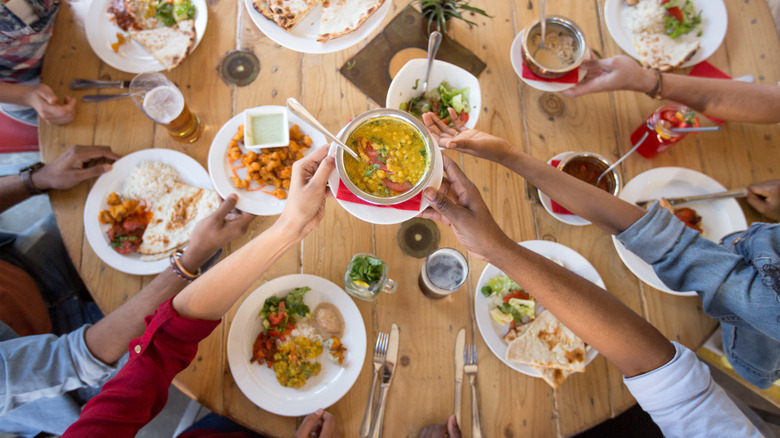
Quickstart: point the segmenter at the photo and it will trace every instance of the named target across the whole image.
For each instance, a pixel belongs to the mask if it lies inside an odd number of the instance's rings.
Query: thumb
[[[52,105],[56,104],[58,98],[51,88],[45,85],[43,85],[38,88],[37,93],[40,96],[48,103]]]
[[[751,191],[748,191],[746,198],[747,202],[757,211],[763,215],[765,215],[766,211],[768,210],[766,202],[762,198]]]
[[[452,415],[447,422],[447,426],[448,434],[450,438],[461,438],[461,432],[455,415]]]
[[[234,192],[224,199],[224,200],[217,209],[214,214],[218,217],[223,218],[231,211],[236,207],[237,201],[237,196]]]
[[[424,189],[424,196],[429,202],[432,208],[446,218],[452,223],[454,223],[456,218],[460,216],[461,207],[448,198],[441,192],[431,187]]]

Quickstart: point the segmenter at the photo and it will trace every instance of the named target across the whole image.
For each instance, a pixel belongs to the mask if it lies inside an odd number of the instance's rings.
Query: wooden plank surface
[[[415,436],[426,424],[444,421],[452,411],[454,338],[458,328],[467,327],[467,343],[477,343],[480,362],[480,398],[484,436],[569,436],[625,411],[635,402],[622,383],[620,372],[600,356],[581,374],[572,376],[555,392],[542,381],[510,370],[486,347],[473,321],[474,290],[485,263],[469,256],[470,273],[466,285],[445,300],[433,301],[422,296],[416,283],[423,261],[403,254],[396,243],[397,226],[372,225],[353,217],[330,199],[323,222],[296,249],[288,252],[244,294],[276,277],[302,272],[322,276],[342,286],[344,273],[352,254],[370,251],[386,261],[399,290],[372,303],[357,301],[369,339],[363,369],[352,390],[329,410],[336,415],[344,436],[356,436],[369,390],[372,352],[377,333],[396,323],[401,327],[400,362],[387,405],[385,436]],[[94,105],[79,103],[76,120],[68,126],[40,126],[43,159],[49,162],[73,144],[108,144],[121,155],[149,147],[171,148],[184,152],[204,164],[211,141],[224,122],[247,108],[262,105],[283,105],[286,97],[296,97],[329,129],[337,131],[353,117],[376,105],[337,72],[369,39],[338,53],[315,55],[297,53],[276,44],[255,28],[241,2],[209,1],[209,23],[203,42],[184,64],[166,75],[179,85],[189,106],[207,126],[202,138],[191,146],[176,143],[126,99]],[[514,73],[508,55],[515,34],[537,18],[536,2],[473,0],[473,5],[486,9],[495,18],[471,17],[481,25],[472,29],[454,22],[451,36],[475,53],[489,67],[479,76],[483,103],[477,128],[508,139],[515,146],[544,161],[563,151],[594,151],[614,160],[628,149],[630,132],[660,104],[640,93],[614,92],[571,99],[561,95],[551,96],[527,86]],[[610,236],[593,226],[573,227],[557,221],[527,195],[524,179],[497,164],[447,151],[476,184],[499,225],[514,241],[544,239],[569,246],[587,258],[604,279],[607,290],[659,328],[667,337],[695,349],[717,324],[702,312],[700,299],[672,296],[643,284],[619,261]],[[624,183],[645,170],[666,166],[686,167],[708,174],[730,188],[774,178],[780,173],[779,127],[726,122],[723,132],[687,137],[668,153],[649,160],[635,155],[621,165]],[[238,304],[224,317],[225,322],[201,345],[195,362],[175,380],[181,390],[216,412],[270,436],[291,436],[301,419],[280,417],[257,408],[237,389],[225,358],[225,343]],[[780,47],[765,1],[726,0],[730,25],[724,44],[708,61],[734,77],[752,73],[758,82],[773,84],[780,80]],[[67,192],[51,193],[52,205],[69,252],[96,301],[107,312],[121,305],[151,279],[122,274],[101,262],[84,238],[82,218],[88,183]],[[73,77],[127,79],[133,76],[107,67],[90,51],[80,21],[68,2],[62,4],[44,68],[44,81],[60,95],[86,95],[66,89]],[[582,28],[590,46],[606,56],[622,53],[607,31],[603,19],[604,0],[550,2],[547,13],[568,16]],[[227,86],[215,72],[220,58],[230,49],[251,49],[262,63],[257,80],[245,87]],[[277,217],[258,217],[246,235],[227,246],[226,255],[267,229]],[[465,252],[447,228],[440,224],[441,244]],[[551,99],[565,108],[561,116],[549,116],[539,103]],[[463,428],[470,429],[470,399],[467,384],[463,394]],[[407,3],[396,0],[383,26]],[[750,223],[763,218],[742,203]]]

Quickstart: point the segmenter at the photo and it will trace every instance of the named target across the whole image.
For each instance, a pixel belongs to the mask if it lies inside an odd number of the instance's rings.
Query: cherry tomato
[[[459,116],[459,120],[464,124],[468,122],[469,118],[469,113],[465,112],[460,113]]]
[[[674,17],[677,21],[681,23],[684,21],[684,17],[682,12],[680,8],[676,6],[667,9],[668,13]],[[661,4],[665,4],[669,2],[671,0],[661,0]]]
[[[503,297],[503,302],[508,303],[510,299],[514,298],[518,299],[525,300],[529,299],[530,297],[528,294],[521,290],[516,290],[511,293]]]

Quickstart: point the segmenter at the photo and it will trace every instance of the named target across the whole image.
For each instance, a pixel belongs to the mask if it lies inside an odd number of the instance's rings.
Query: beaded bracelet
[[[183,255],[183,251],[177,250],[170,254],[169,260],[171,264],[171,268],[174,273],[181,278],[187,281],[193,281],[198,278],[201,274],[201,269],[199,268],[196,274],[192,274],[185,269],[182,265],[179,259]]]

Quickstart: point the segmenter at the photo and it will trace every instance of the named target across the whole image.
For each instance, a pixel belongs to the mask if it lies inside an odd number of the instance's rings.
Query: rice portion
[[[178,177],[178,173],[173,167],[161,162],[153,161],[146,161],[137,165],[131,172],[125,183],[123,193],[124,197],[132,199],[148,200],[157,199],[161,197],[172,189]]]
[[[658,0],[642,0],[634,6],[624,8],[622,14],[623,23],[627,30],[635,35],[640,33],[661,34],[665,34],[664,20],[663,16],[667,13]]]
[[[322,342],[322,338],[318,331],[312,324],[309,318],[299,320],[295,326],[290,335],[294,338],[300,336],[308,338],[313,341],[318,342],[316,341]]]

